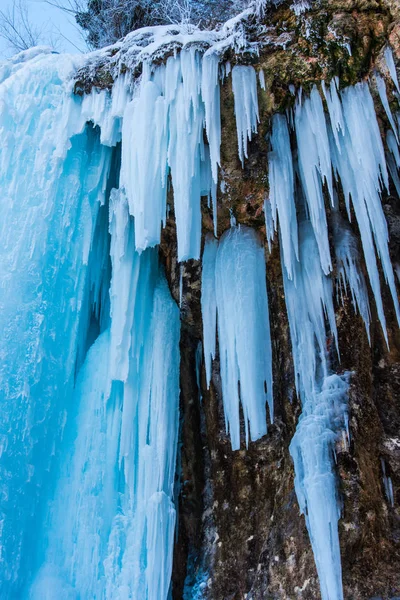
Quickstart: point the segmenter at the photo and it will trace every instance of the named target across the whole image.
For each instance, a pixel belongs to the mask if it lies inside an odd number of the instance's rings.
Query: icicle
[[[333,228],[334,242],[338,273],[337,278],[337,285],[343,303],[342,285],[345,291],[348,283],[355,313],[359,312],[364,322],[369,342],[370,342],[370,312],[367,287],[361,268],[357,244],[357,240],[351,229],[341,217],[339,212],[333,212]]]
[[[268,399],[271,421],[273,417],[272,374],[272,359],[264,251],[254,231],[246,227],[232,227],[221,238],[216,259],[216,294],[218,317],[218,334],[223,398],[227,430],[229,430],[233,450],[238,449],[240,445],[239,401],[241,401],[245,421],[246,443],[257,439],[266,434],[267,428],[265,403]],[[240,382],[240,395],[238,388]]]
[[[384,79],[380,75],[376,73],[375,76],[378,92],[383,106],[397,141],[399,144],[399,139],[395,122],[392,114],[390,108],[387,96],[386,86]]]
[[[389,151],[386,155],[387,166],[391,176],[398,195],[400,198],[400,178],[399,174],[400,166],[400,154],[399,147],[394,136],[393,132],[389,130],[387,133],[386,138],[387,146]]]
[[[325,315],[328,319],[331,334],[337,344],[337,334],[333,301],[333,293],[331,280],[324,274],[320,265],[318,248],[312,226],[310,222],[306,221],[299,224],[300,255],[300,263],[296,261],[296,267],[293,280],[289,279],[284,269],[284,282],[285,296],[291,334],[293,357],[297,390],[301,397],[310,397],[315,391],[315,382],[317,375],[317,366],[323,376],[327,375]],[[318,355],[318,363],[316,362],[315,339]]]
[[[339,146],[339,138],[338,133],[339,131],[344,132],[344,121],[341,103],[338,91],[339,83],[338,78],[333,78],[327,91],[324,80],[322,83],[322,88],[327,102],[331,125],[336,144]]]
[[[386,473],[386,465],[385,461],[382,457],[381,460],[381,466],[382,470],[384,487],[387,500],[388,500],[391,507],[394,507],[394,501],[393,486],[391,478]]]
[[[202,182],[201,177],[201,163],[204,156],[203,129],[204,117],[204,106],[200,103],[196,112],[187,109],[193,102],[192,98],[199,94],[198,83],[195,77],[191,75],[189,82],[179,82],[175,91],[175,99],[170,103],[169,116],[169,132],[168,161],[171,168],[172,182],[174,190],[175,215],[178,243],[178,260],[181,262],[192,258],[197,260],[200,256],[201,230],[201,208],[200,203]],[[166,79],[167,83],[169,79],[169,64],[179,59],[169,58],[167,64]],[[200,77],[199,66],[196,77]]]
[[[332,171],[328,137],[322,101],[315,85],[310,96],[302,104],[298,101],[295,112],[295,122],[298,151],[299,170],[302,184],[311,220],[319,250],[321,263],[324,273],[328,274],[332,269],[322,185],[325,180],[333,203],[333,194]]]
[[[218,241],[209,233],[206,238],[202,261],[202,276],[201,299],[203,327],[203,338],[207,388],[209,388],[212,374],[212,362],[215,358],[216,344],[216,329],[217,311],[215,285],[215,268],[218,245]]]
[[[202,65],[202,75],[201,92],[205,107],[205,118],[207,137],[209,142],[212,173],[214,183],[217,184],[218,176],[218,167],[220,163],[221,127],[220,106],[219,71],[219,56],[215,53],[205,53]]]
[[[232,70],[232,85],[234,96],[234,100],[238,142],[239,153],[239,157],[243,165],[244,157],[248,158],[247,149],[248,140],[251,141],[253,133],[257,132],[257,125],[259,121],[259,116],[257,92],[257,82],[256,73],[253,67],[235,65]]]
[[[270,203],[275,232],[277,229],[277,215],[279,215],[280,234],[283,247],[283,259],[290,280],[293,276],[294,261],[298,258],[298,238],[296,209],[294,199],[294,181],[289,133],[285,116],[277,114],[273,118],[271,140],[272,151],[268,154],[269,169]],[[268,241],[270,238],[270,233],[268,233]]]
[[[158,86],[150,80],[138,88],[138,94],[127,106],[124,114],[122,134],[124,142],[122,148],[121,185],[125,188],[129,203],[130,212],[135,218],[135,238],[136,248],[140,251],[160,243],[161,223],[165,221],[166,206],[167,146],[167,134],[165,130],[166,108],[165,101]]]
[[[342,185],[347,205],[348,213],[351,198],[359,227],[367,269],[385,339],[387,340],[386,324],[381,295],[379,276],[374,249],[374,241],[381,261],[384,274],[391,291],[398,321],[400,321],[400,314],[393,272],[388,249],[388,230],[381,203],[380,192],[383,184],[388,189],[388,177],[383,147],[375,114],[373,102],[367,84],[361,83],[353,87],[346,88],[341,94],[345,128],[344,132],[339,134],[339,147],[335,143],[331,144],[333,165]]]
[[[387,65],[393,82],[396,88],[398,93],[400,94],[400,87],[397,74],[396,67],[394,61],[393,54],[391,48],[387,46],[384,53],[385,60]]]
[[[182,308],[183,292],[183,266],[181,263],[180,267],[179,286],[179,306],[180,310]]]
[[[260,69],[258,74],[259,76],[259,80],[260,86],[262,90],[266,91],[266,86],[264,70],[262,69]]]
[[[272,243],[274,240],[274,220],[273,222],[271,203],[268,197],[265,197],[264,202],[264,213],[266,230],[266,234],[269,252],[271,252]]]

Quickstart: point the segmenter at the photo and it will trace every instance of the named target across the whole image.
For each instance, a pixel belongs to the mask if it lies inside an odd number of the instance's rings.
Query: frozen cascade
[[[123,77],[110,94],[95,91],[83,98],[73,96],[71,75],[80,65],[79,60],[52,54],[30,54],[10,65],[0,86],[0,126],[3,137],[0,158],[2,250],[1,280],[8,293],[1,296],[1,327],[8,357],[2,360],[0,375],[0,401],[2,421],[1,492],[2,543],[0,565],[0,596],[6,600],[18,597],[47,598],[94,598],[138,597],[159,600],[169,595],[175,513],[173,494],[177,439],[179,383],[179,314],[157,265],[157,250],[135,254],[134,226],[124,194],[113,191],[110,198],[110,236],[108,232],[108,198],[110,188],[118,183],[118,151],[100,143],[116,144],[121,138],[121,118],[129,93]]]
[[[111,92],[94,90],[82,97],[74,96],[71,76],[83,63],[83,58],[59,57],[38,48],[0,65],[0,151],[1,221],[1,272],[0,325],[4,344],[0,374],[0,517],[1,523],[0,598],[83,598],[166,600],[169,596],[176,511],[173,500],[178,431],[180,311],[172,299],[157,256],[162,227],[166,222],[168,185],[172,183],[179,261],[201,257],[201,197],[213,202],[214,233],[218,232],[216,196],[221,142],[220,97],[220,58],[212,46],[206,53],[190,45],[157,66],[145,61],[141,78],[133,87],[128,75],[117,77]],[[341,185],[349,218],[353,207],[360,234],[366,267],[386,341],[387,335],[377,257],[391,292],[398,320],[400,314],[380,194],[389,187],[388,168],[395,186],[400,190],[398,128],[390,110],[384,79],[377,75],[377,88],[393,130],[388,132],[386,158],[371,95],[366,82],[340,91],[338,79],[322,87],[330,115],[326,115],[316,86],[306,99],[300,93],[293,114],[273,116],[269,158],[270,197],[264,201],[269,248],[278,229],[296,382],[303,409],[290,449],[295,464],[297,497],[309,531],[324,600],[342,600],[340,556],[337,523],[340,515],[333,464],[334,445],[339,431],[346,426],[348,375],[331,374],[328,349],[338,344],[333,302],[332,269],[324,194],[332,206],[329,225],[337,269],[337,296],[341,300],[348,290],[369,334],[371,314],[355,233],[334,205]],[[204,244],[202,279],[203,342],[207,385],[211,382],[217,327],[225,419],[233,449],[240,448],[240,415],[243,411],[246,443],[267,433],[266,402],[273,420],[272,358],[264,250],[254,230],[236,224],[232,211],[231,228],[218,240],[210,234]],[[239,154],[242,164],[259,120],[256,73],[253,67],[234,65],[232,76]],[[293,120],[298,153],[292,156],[288,121]],[[389,48],[384,54],[395,86],[399,84]],[[388,498],[390,480],[382,466]]]
[[[239,402],[242,406],[245,426],[246,444],[263,436],[267,433],[266,402],[268,400],[271,422],[273,418],[272,369],[272,357],[264,251],[256,234],[252,229],[242,226],[234,226],[223,234],[216,252],[216,241],[207,240],[205,251],[202,290],[204,294],[202,301],[204,336],[204,347],[207,370],[207,380],[209,384],[211,373],[211,360],[215,346],[215,302],[217,306],[219,350],[221,369],[222,389],[226,426],[230,434],[233,449],[240,449],[240,431]],[[240,393],[238,388],[240,382]]]
[[[1,288],[7,292],[1,294],[0,326],[3,346],[0,376],[0,396],[2,453],[0,466],[2,541],[0,564],[0,596],[5,599],[18,596],[33,567],[33,558],[39,536],[40,524],[36,516],[52,484],[51,469],[57,455],[72,391],[77,355],[85,350],[86,334],[82,336],[81,324],[86,318],[89,299],[88,279],[92,241],[99,208],[104,199],[111,158],[111,149],[100,146],[98,129],[81,127],[79,100],[69,100],[71,88],[63,83],[77,66],[70,58],[44,54],[15,64],[0,86],[0,129],[3,141],[0,150],[1,220]]]
[[[78,377],[73,403],[78,409],[75,428],[76,438],[70,445],[72,451],[62,467],[48,527],[46,559],[31,590],[31,600],[43,599],[51,588],[49,581],[55,581],[58,594],[72,589],[80,599],[126,597],[152,600],[167,599],[170,582],[175,516],[173,494],[178,428],[179,370],[179,311],[172,299],[163,276],[159,271],[156,251],[149,249],[139,256],[135,251],[133,224],[124,195],[113,192],[111,205],[110,222],[113,280],[111,286],[111,331],[106,329],[91,347]],[[115,372],[119,354],[130,357],[127,373],[123,361],[121,372]]]

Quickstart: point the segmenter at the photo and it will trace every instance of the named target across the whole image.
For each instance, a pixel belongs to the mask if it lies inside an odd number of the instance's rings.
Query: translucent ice
[[[215,357],[216,343],[216,332],[217,312],[215,282],[215,271],[218,242],[212,235],[207,235],[202,260],[202,278],[201,299],[203,326],[203,336],[205,363],[207,386],[210,384],[212,371],[212,361]]]
[[[332,268],[329,246],[326,216],[323,192],[323,184],[326,183],[331,198],[333,202],[333,189],[331,161],[328,135],[322,101],[318,89],[314,86],[309,98],[303,100],[299,99],[296,106],[295,115],[296,138],[297,138],[299,170],[303,189],[307,204],[319,251],[322,268],[326,274],[330,272]]]
[[[283,252],[284,262],[289,278],[293,278],[294,261],[298,259],[298,238],[296,208],[294,198],[294,178],[289,133],[286,119],[284,115],[277,114],[273,117],[272,124],[271,145],[272,149],[268,156],[270,199],[272,214],[275,230],[277,230],[277,219],[279,215],[279,227]]]
[[[247,149],[248,141],[252,139],[253,133],[257,132],[257,125],[259,121],[259,116],[257,90],[257,78],[255,70],[252,66],[247,66],[235,65],[232,70],[232,84],[233,90],[239,153],[239,157],[243,165],[244,157],[248,158]]]
[[[240,435],[239,402],[242,406],[245,424],[246,442],[257,439],[267,432],[266,409],[266,401],[268,401],[271,420],[273,419],[272,370],[272,357],[264,251],[255,232],[250,228],[239,226],[230,228],[221,238],[216,259],[216,295],[218,319],[218,334],[223,398],[226,424],[230,434],[233,449],[240,448]]]

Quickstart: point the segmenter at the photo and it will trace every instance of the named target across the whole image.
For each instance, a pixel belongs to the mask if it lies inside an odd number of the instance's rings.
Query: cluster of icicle
[[[132,87],[128,75],[119,77],[110,92],[94,90],[81,98],[73,95],[71,75],[82,65],[82,59],[32,52],[0,68],[0,155],[2,264],[0,328],[3,333],[1,352],[0,513],[1,522],[0,597],[128,599],[167,600],[170,588],[175,520],[174,481],[178,433],[179,367],[179,311],[169,293],[156,248],[169,211],[168,186],[173,185],[179,261],[201,258],[201,197],[209,197],[217,230],[217,188],[221,138],[219,79],[232,75],[240,160],[244,161],[259,119],[257,78],[253,67],[220,65],[218,53],[191,48],[169,57],[164,65],[145,65],[140,82]],[[377,86],[393,130],[388,132],[386,160],[368,84],[362,83],[339,92],[337,80],[323,88],[329,115],[325,114],[320,93],[315,87],[308,98],[299,96],[293,113],[273,117],[268,164],[270,195],[265,204],[268,244],[278,230],[297,391],[302,403],[302,414],[290,448],[296,471],[296,494],[308,527],[324,600],[343,599],[338,532],[339,509],[333,463],[333,450],[338,431],[346,428],[348,375],[331,373],[328,346],[338,346],[333,300],[332,265],[323,189],[329,194],[339,300],[348,290],[369,334],[370,310],[356,236],[338,208],[337,191],[342,186],[349,219],[351,205],[358,223],[367,271],[383,332],[387,336],[375,247],[399,317],[394,277],[388,250],[388,232],[381,204],[381,191],[389,186],[387,165],[395,186],[400,189],[399,117],[391,115],[383,79],[376,75]],[[235,224],[218,240],[211,235],[206,240],[203,257],[202,304],[207,385],[211,382],[217,330],[226,426],[234,449],[240,447],[240,403],[244,415],[246,444],[267,432],[266,403],[273,421],[272,358],[264,247],[254,231]],[[391,51],[385,56],[397,90],[398,84]],[[265,89],[264,73],[259,73],[260,88]],[[297,153],[292,151],[291,131],[296,140]]]

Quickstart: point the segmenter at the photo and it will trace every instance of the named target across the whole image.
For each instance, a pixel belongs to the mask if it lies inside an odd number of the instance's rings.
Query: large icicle
[[[202,275],[201,300],[203,327],[203,335],[205,363],[207,387],[209,387],[212,373],[212,361],[215,357],[216,345],[216,334],[217,312],[215,284],[215,271],[218,242],[210,233],[206,238],[202,261]]]
[[[166,209],[166,199],[167,153],[166,108],[165,101],[157,84],[151,81],[145,81],[138,89],[138,95],[127,105],[124,115],[122,137],[123,137],[122,154],[121,183],[125,188],[129,200],[130,210],[135,218],[135,227],[136,249],[141,250],[158,244],[160,240],[161,223],[165,221]]]
[[[383,146],[376,117],[372,98],[366,83],[360,83],[355,86],[346,88],[341,94],[342,104],[342,121],[345,130],[340,129],[336,144],[333,140],[331,144],[333,165],[342,185],[349,215],[350,215],[350,197],[352,202],[359,227],[368,273],[384,335],[387,341],[386,322],[382,303],[380,283],[374,248],[374,242],[381,261],[384,274],[390,288],[398,321],[400,322],[400,312],[392,265],[390,259],[388,245],[388,230],[382,207],[380,193],[383,185],[388,189],[388,177]],[[330,112],[333,130],[335,129],[337,116]]]
[[[257,90],[257,78],[255,70],[252,66],[247,66],[235,65],[232,70],[232,86],[233,90],[239,153],[239,157],[243,165],[244,159],[248,157],[247,150],[248,141],[252,139],[252,134],[257,132],[257,125],[259,121],[259,116]]]
[[[271,144],[272,150],[268,155],[270,198],[274,228],[277,232],[277,215],[279,215],[279,224],[284,262],[289,278],[293,278],[294,263],[298,258],[298,238],[296,208],[294,198],[294,178],[289,133],[286,119],[284,115],[277,114],[273,117],[272,124]]]
[[[325,181],[333,203],[333,192],[332,171],[328,135],[322,101],[317,88],[314,86],[309,97],[302,102],[299,100],[296,105],[295,116],[296,135],[297,139],[299,170],[303,189],[306,200],[320,255],[321,264],[325,275],[332,270],[323,192],[323,184]]]
[[[272,358],[264,250],[254,231],[246,226],[233,227],[222,235],[216,258],[216,293],[218,317],[218,333],[223,397],[226,425],[231,437],[232,449],[240,448],[240,435],[239,402],[241,401],[245,423],[246,441],[256,440],[267,432],[266,409],[266,401],[268,401],[271,421],[273,417],[272,373]],[[240,382],[240,394],[238,388]]]

